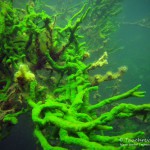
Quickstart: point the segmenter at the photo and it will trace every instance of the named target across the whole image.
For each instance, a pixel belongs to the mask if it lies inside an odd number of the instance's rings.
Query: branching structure
[[[106,75],[99,75],[95,76],[90,79],[89,74],[91,70],[108,64],[106,51],[97,61],[87,65],[84,61],[87,56],[86,48],[84,47],[85,43],[81,43],[79,39],[82,38],[77,33],[80,27],[80,25],[88,15],[90,8],[86,8],[86,3],[82,8],[82,9],[71,18],[67,25],[63,28],[56,25],[56,17],[52,18],[44,12],[35,13],[34,4],[31,0],[27,6],[26,10],[16,9],[12,7],[12,3],[1,2],[0,5],[2,9],[1,14],[1,29],[0,34],[1,46],[0,50],[1,56],[1,73],[0,113],[1,131],[9,124],[17,124],[17,117],[23,113],[30,112],[32,116],[32,120],[35,126],[34,134],[43,149],[48,150],[59,149],[57,150],[73,149],[73,146],[77,145],[79,150],[83,148],[92,150],[124,149],[123,145],[120,145],[120,138],[128,138],[132,139],[143,136],[145,132],[139,131],[132,133],[127,133],[109,136],[103,133],[114,129],[109,123],[116,119],[123,118],[127,118],[141,114],[148,114],[150,111],[150,104],[137,105],[122,103],[101,114],[97,113],[103,107],[116,101],[131,97],[144,97],[145,93],[144,91],[139,91],[140,85],[135,86],[134,88],[119,95],[107,98],[95,104],[91,104],[90,97],[90,93],[93,91],[97,91],[99,83],[108,80],[118,79],[127,69],[126,67],[121,67],[117,73],[108,72]],[[41,70],[49,73],[49,75],[44,77],[37,71]],[[19,20],[12,18],[19,13]],[[136,149],[137,145],[135,145],[131,148]],[[127,141],[123,141],[124,145]],[[2,133],[0,138],[3,138]]]

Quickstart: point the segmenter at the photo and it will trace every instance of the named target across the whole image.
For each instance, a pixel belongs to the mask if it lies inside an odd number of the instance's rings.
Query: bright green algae
[[[59,149],[57,150],[69,149],[69,146],[77,145],[79,149],[99,150],[128,149],[128,147],[123,147],[120,143],[120,139],[126,139],[124,138],[134,139],[138,137],[142,137],[145,133],[143,131],[139,131],[131,133],[126,133],[118,135],[105,135],[105,131],[112,131],[114,127],[109,124],[116,119],[123,119],[139,115],[140,114],[145,117],[150,111],[150,104],[137,105],[121,103],[107,111],[100,114],[96,112],[102,108],[117,101],[128,98],[133,97],[141,98],[145,96],[145,91],[138,91],[141,86],[140,84],[125,92],[105,99],[95,104],[91,104],[90,97],[90,93],[99,90],[99,84],[104,81],[116,79],[122,76],[126,68],[122,68],[116,73],[108,72],[105,76],[100,75],[90,80],[89,72],[108,63],[107,60],[107,53],[105,52],[98,61],[88,64],[83,61],[88,57],[88,55],[85,42],[79,42],[81,37],[78,32],[82,24],[88,15],[92,16],[95,11],[95,8],[90,8],[85,4],[78,13],[74,14],[67,24],[64,28],[56,25],[55,26],[56,20],[55,16],[50,16],[43,11],[41,12],[36,12],[34,8],[34,4],[31,0],[27,5],[25,10],[13,8],[12,3],[0,2],[1,9],[0,26],[0,34],[1,46],[0,50],[1,56],[0,72],[1,76],[0,83],[3,84],[0,91],[0,121],[4,126],[9,123],[14,125],[18,123],[18,116],[24,113],[30,112],[34,126],[34,134],[43,149],[46,150]],[[100,32],[100,36],[103,40],[108,37],[112,27],[108,21]],[[111,4],[109,0],[102,0],[99,9],[105,10],[104,6]],[[50,74],[49,76],[43,76],[38,74],[38,70],[48,70]],[[120,9],[115,9],[117,5],[109,12],[111,16],[118,13]],[[135,144],[131,149],[136,149],[137,145]],[[126,144],[126,141],[121,141],[125,144]],[[55,140],[55,144],[51,142]],[[19,17],[15,17],[19,14]]]

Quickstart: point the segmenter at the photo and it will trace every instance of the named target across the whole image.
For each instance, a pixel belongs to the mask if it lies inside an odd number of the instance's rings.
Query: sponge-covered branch
[[[107,104],[109,104],[115,101],[116,101],[130,97],[144,97],[146,92],[144,91],[136,91],[142,86],[140,84],[130,90],[122,94],[118,95],[105,99],[98,103],[89,107],[88,106],[88,111],[94,110],[102,107]]]

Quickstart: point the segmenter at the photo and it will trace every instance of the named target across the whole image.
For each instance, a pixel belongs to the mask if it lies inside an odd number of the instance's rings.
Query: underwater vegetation
[[[109,65],[108,60],[107,44],[110,34],[116,30],[116,28],[112,18],[118,14],[121,10],[120,1],[116,0],[98,0],[88,1],[83,4],[81,8],[77,11],[69,18],[62,23],[57,24],[57,18],[63,16],[63,12],[57,12],[56,9],[54,15],[50,15],[44,11],[39,11],[37,7],[45,7],[54,10],[53,7],[35,0],[29,0],[25,8],[18,8],[13,6],[13,1],[0,1],[0,91],[0,140],[3,140],[12,131],[9,129],[18,123],[18,117],[23,114],[30,113],[31,115],[34,127],[34,135],[37,140],[37,144],[41,146],[43,150],[51,150],[56,149],[60,150],[75,149],[74,146],[78,149],[101,150],[106,150],[129,149],[126,144],[131,144],[130,149],[136,149],[150,143],[150,141],[137,141],[133,139],[145,137],[145,131],[125,132],[121,132],[116,134],[112,134],[114,129],[119,123],[112,123],[112,122],[124,120],[137,116],[142,116],[142,121],[148,120],[148,116],[150,111],[150,104],[134,105],[136,104],[120,103],[112,105],[120,100],[132,97],[141,98],[145,96],[146,91],[140,91],[140,84],[120,94],[115,94],[108,98],[102,99],[95,103],[91,99],[91,93],[97,93],[102,82],[120,79],[127,70],[127,66],[120,66],[116,72],[108,71],[104,74],[99,73],[94,75],[89,74],[91,71]],[[90,48],[101,52],[99,59],[89,63],[85,61],[96,51],[90,51]],[[81,34],[85,32],[86,37],[91,34],[92,40],[88,39],[84,40],[84,36]],[[94,43],[95,40],[99,41],[99,46]],[[92,19],[92,23],[88,21]],[[67,12],[71,10],[66,9]],[[98,37],[96,34],[98,31]]]

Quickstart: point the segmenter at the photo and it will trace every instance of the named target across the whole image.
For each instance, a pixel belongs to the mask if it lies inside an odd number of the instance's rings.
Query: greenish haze
[[[0,76],[0,124],[0,137],[4,138],[3,133],[6,132],[5,128],[9,124],[12,126],[18,123],[18,117],[22,114],[30,113],[34,127],[34,133],[35,137],[41,146],[43,150],[64,150],[72,148],[76,145],[79,149],[98,150],[107,150],[128,149],[128,147],[124,147],[123,144],[128,144],[126,140],[122,140],[122,145],[120,145],[120,139],[132,139],[144,137],[144,131],[130,132],[117,135],[108,135],[114,128],[111,123],[117,119],[124,119],[142,115],[145,120],[150,110],[150,104],[137,105],[124,103],[114,103],[114,102],[131,97],[140,98],[144,98],[146,91],[139,91],[140,84],[122,93],[104,99],[100,99],[97,103],[93,100],[91,95],[95,95],[98,91],[102,82],[120,79],[127,70],[126,66],[120,67],[117,72],[113,72],[109,71],[102,75],[101,73],[95,75],[91,75],[92,70],[100,69],[104,66],[108,64],[108,54],[106,44],[109,37],[117,28],[113,19],[121,10],[121,1],[115,0],[96,0],[91,5],[90,1],[84,3],[80,9],[73,14],[71,13],[72,17],[68,18],[65,25],[57,24],[57,17],[62,15],[57,12],[50,15],[43,11],[38,11],[41,4],[40,1],[29,1],[24,9],[16,8],[13,5],[13,1],[8,2],[1,1],[0,4],[1,11],[0,16]],[[97,60],[89,63],[86,62],[92,52],[88,50],[92,48],[96,49],[101,45],[100,51],[101,54]],[[92,42],[95,40],[99,41],[100,45],[91,44],[82,34],[87,29],[86,37],[89,34],[94,35],[98,30],[98,36],[93,37]],[[94,26],[88,23],[90,17],[96,22]],[[138,146],[134,140],[132,149],[136,149]],[[52,6],[42,5],[54,10]],[[107,106],[109,108],[104,111],[100,111]],[[51,141],[56,141],[55,143]]]

